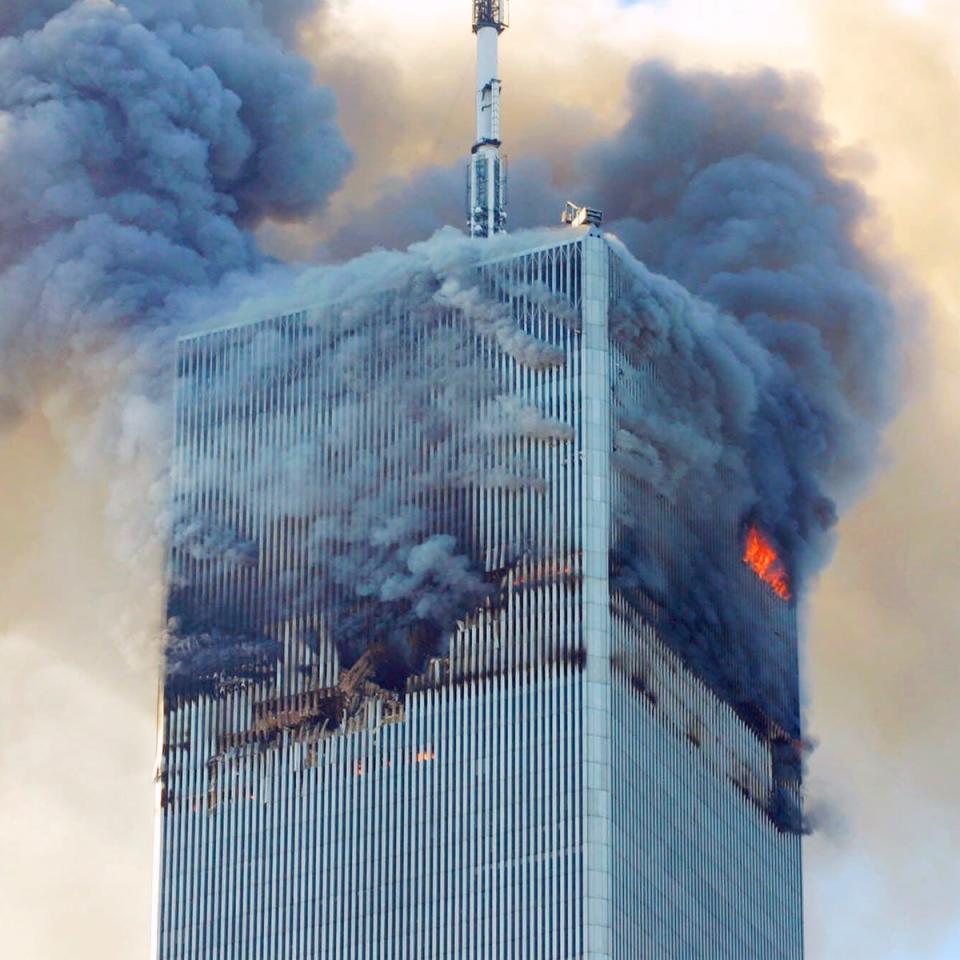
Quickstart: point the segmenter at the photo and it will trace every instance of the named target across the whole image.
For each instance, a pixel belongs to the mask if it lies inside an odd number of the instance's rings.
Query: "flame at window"
[[[773,545],[756,526],[751,526],[748,532],[742,561],[751,567],[758,577],[766,583],[782,600],[789,601],[792,596],[790,579],[782,560]]]

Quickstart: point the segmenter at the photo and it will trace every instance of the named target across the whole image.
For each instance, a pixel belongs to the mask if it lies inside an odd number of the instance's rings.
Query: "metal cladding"
[[[179,349],[175,508],[198,518],[173,545],[171,612],[183,628],[196,622],[201,654],[212,636],[235,636],[236,656],[215,668],[204,658],[168,675],[163,738],[159,960],[300,960],[311,957],[417,960],[592,958],[596,960],[802,958],[800,839],[782,812],[799,801],[799,776],[786,759],[790,745],[774,724],[751,723],[672,652],[646,599],[618,582],[610,558],[623,527],[619,504],[637,493],[613,456],[617,396],[657,389],[651,371],[632,366],[609,326],[621,284],[617,253],[593,230],[480,267],[482,289],[508,305],[519,328],[566,354],[565,364],[528,365],[478,339],[472,346],[504,390],[569,428],[561,441],[498,434],[494,450],[526,452],[543,482],[524,485],[470,481],[440,493],[446,522],[472,535],[476,562],[492,589],[424,654],[399,691],[383,668],[395,640],[371,633],[367,650],[354,648],[353,609],[342,584],[323,578],[337,542],[312,555],[307,509],[276,513],[277,488],[257,468],[257,449],[311,450],[338,427],[328,389],[351,389],[358,431],[318,460],[300,456],[317,488],[334,485],[351,463],[376,461],[368,482],[401,488],[417,470],[393,458],[391,437],[417,428],[374,386],[397,357],[396,340],[370,345],[363,376],[343,386],[330,362],[334,338],[326,307],[184,339]],[[422,330],[388,291],[351,309],[377,311],[417,358]],[[741,561],[738,531],[731,531],[731,551],[759,602],[782,603]],[[292,347],[287,368],[267,374],[264,357]],[[782,644],[797,644],[791,608],[782,607]],[[670,507],[649,503],[662,519],[664,550],[669,550]],[[525,294],[534,288],[550,290],[553,309]],[[194,656],[198,643],[186,641],[177,656]],[[411,628],[410,648],[423,643]]]

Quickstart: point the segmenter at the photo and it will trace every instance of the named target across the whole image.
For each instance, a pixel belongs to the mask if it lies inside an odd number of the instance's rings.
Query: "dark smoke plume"
[[[192,412],[187,419],[206,418],[216,457],[192,461],[179,477],[171,611],[179,650],[193,650],[190,638],[254,625],[266,633],[282,623],[323,624],[323,629],[304,628],[307,645],[332,640],[346,663],[354,662],[374,638],[389,654],[378,676],[402,689],[407,677],[443,647],[450,630],[495,591],[480,561],[488,544],[478,542],[464,506],[475,488],[498,489],[507,497],[544,494],[546,483],[532,462],[544,447],[558,451],[575,437],[572,428],[511,393],[501,374],[508,361],[538,372],[562,369],[566,352],[521,330],[509,307],[480,288],[477,265],[493,248],[448,230],[403,253],[372,253],[344,265],[316,268],[299,276],[295,295],[304,305],[315,304],[289,329],[282,325],[236,331],[243,348],[227,350],[214,338],[215,364],[206,362],[203,344],[197,346],[196,374],[181,378],[181,391]],[[249,530],[232,531],[222,522],[196,519],[203,503],[256,504],[244,513]],[[257,443],[250,446],[246,405],[236,397],[268,397],[272,410],[258,415]],[[229,659],[220,665],[205,656],[211,644],[203,643],[205,665],[210,686],[234,681]],[[279,302],[247,305],[260,318],[293,312],[289,290],[278,292]],[[502,292],[562,311],[546,292],[526,286]],[[515,539],[532,553],[541,548],[522,519],[513,523]],[[499,240],[496,249],[507,250],[553,237],[523,235]],[[371,444],[365,424],[394,423]],[[177,693],[185,690],[182,665],[170,676]],[[285,542],[284,558],[255,544]],[[228,565],[234,572],[225,584],[218,574]],[[224,460],[236,465],[228,474],[217,467]],[[295,398],[312,398],[306,411]]]
[[[882,429],[896,408],[898,378],[894,360],[894,315],[888,275],[859,248],[857,240],[870,206],[860,187],[835,173],[829,132],[818,118],[815,93],[804,79],[790,80],[772,71],[720,77],[706,73],[681,73],[657,63],[636,70],[631,84],[632,117],[616,137],[585,152],[583,192],[606,210],[611,228],[639,260],[737,319],[747,341],[770,365],[758,394],[755,430],[746,464],[757,488],[758,520],[790,554],[795,577],[813,573],[821,561],[821,532],[833,523],[837,502],[846,503],[861,487],[874,464]]]
[[[335,126],[333,95],[312,83],[309,65],[287,52],[268,27],[282,24],[284,12],[294,17],[304,4],[273,4],[266,20],[260,3],[223,0],[127,0],[79,0],[73,3],[6,3],[0,19],[0,111],[0,404],[10,415],[30,404],[67,366],[77,380],[99,388],[104,369],[148,377],[168,361],[170,329],[191,319],[191,296],[208,294],[231,274],[251,275],[267,266],[249,232],[263,218],[295,218],[320,210],[349,167],[350,155]]]
[[[808,83],[769,71],[718,78],[715,74],[683,74],[654,63],[636,70],[631,83],[632,116],[620,133],[582,156],[583,194],[607,211],[609,227],[647,267],[670,277],[717,309],[714,313],[676,293],[651,297],[650,283],[644,278],[626,296],[616,324],[655,371],[656,387],[638,410],[622,409],[616,456],[676,508],[673,548],[686,559],[649,554],[655,533],[648,514],[639,514],[627,523],[630,535],[615,558],[618,575],[657,602],[664,632],[683,656],[739,706],[757,705],[794,735],[799,734],[795,655],[782,642],[782,612],[771,598],[765,608],[749,602],[730,542],[738,521],[741,544],[747,524],[760,528],[780,553],[795,599],[828,559],[836,517],[862,488],[877,458],[883,429],[897,405],[894,321],[891,276],[857,244],[870,207],[860,188],[836,173],[829,132],[818,119],[815,94]],[[686,331],[669,318],[679,309],[690,316]]]
[[[869,206],[858,188],[842,179],[808,85],[769,72],[730,76],[682,73],[654,64],[633,75],[630,120],[614,137],[583,152],[576,183],[546,184],[545,163],[530,157],[514,167],[514,227],[547,219],[567,193],[606,210],[609,225],[624,243],[625,291],[613,322],[632,362],[649,366],[659,388],[641,410],[624,392],[617,395],[616,456],[619,466],[674,519],[677,564],[652,552],[648,518],[625,510],[612,567],[622,589],[662,611],[662,626],[676,648],[744,708],[760,707],[795,733],[798,725],[788,662],[770,671],[762,626],[730,602],[731,586],[745,572],[737,552],[747,524],[761,528],[780,551],[798,592],[825,559],[833,520],[866,478],[892,405],[892,310],[883,272],[856,245]],[[230,314],[243,297],[266,297],[251,311],[268,316],[288,286],[311,303],[408,283],[409,306],[423,321],[451,306],[462,310],[470,336],[482,336],[514,360],[537,368],[566,360],[525,335],[466,279],[479,254],[475,247],[447,231],[417,253],[374,257],[298,279],[260,254],[251,231],[266,219],[294,220],[320,212],[351,163],[335,124],[333,97],[312,82],[310,68],[283,45],[311,3],[231,0],[79,0],[73,3],[6,2],[0,14],[0,416],[12,418],[55,388],[99,394],[109,379],[113,391],[103,402],[113,460],[144,449],[165,460],[164,399],[171,378],[172,338],[208,313]],[[329,573],[402,622],[433,624],[441,633],[486,590],[470,559],[480,547],[407,503],[381,504],[360,475],[342,488],[332,484],[310,531],[319,555],[331,529],[350,544]],[[479,378],[455,400],[473,444],[455,454],[459,478],[425,472],[425,486],[481,482],[535,490],[541,479],[522,462],[491,463],[489,440],[518,432],[532,442],[562,442],[568,430]],[[426,175],[364,211],[330,241],[331,254],[346,256],[383,241],[403,246],[449,220],[461,224],[462,171]],[[240,571],[256,567],[256,539],[203,512],[178,519],[174,544],[199,560],[218,555]],[[433,366],[380,386],[421,414],[441,448],[448,410],[430,408],[423,378],[464,385],[460,340],[438,336]],[[259,634],[225,636],[217,623],[174,639],[175,663],[212,663],[220,645],[230,665],[266,644]],[[341,348],[362,354],[367,332],[357,312]],[[532,241],[520,235],[498,241],[504,254]],[[427,202],[446,182],[451,202]],[[279,583],[285,604],[302,602]]]
[[[748,715],[758,706],[794,734],[799,731],[795,655],[786,641],[794,612],[778,609],[779,599],[757,604],[746,587],[741,552],[750,526],[764,531],[789,574],[794,601],[829,557],[835,518],[860,492],[874,465],[884,427],[898,405],[891,275],[859,243],[871,207],[860,187],[844,178],[811,83],[768,70],[741,74],[683,73],[656,62],[636,69],[630,84],[630,118],[617,134],[580,152],[576,182],[550,186],[540,169],[531,201],[513,213],[513,226],[542,222],[568,193],[606,211],[606,225],[646,267],[631,266],[613,324],[636,365],[648,365],[657,385],[637,408],[619,391],[615,461],[663,510],[621,517],[625,531],[611,558],[616,583],[657,612],[661,629],[680,654]],[[423,173],[355,218],[331,240],[332,250],[349,254],[375,239],[375,223],[392,224],[386,240],[401,245],[460,215],[452,194],[447,208],[421,201],[435,184],[454,183],[456,174]],[[672,532],[668,553],[650,548],[668,514]],[[539,163],[529,158],[520,167],[522,181]]]

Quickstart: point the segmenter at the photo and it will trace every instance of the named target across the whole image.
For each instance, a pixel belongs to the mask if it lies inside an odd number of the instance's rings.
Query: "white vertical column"
[[[501,20],[501,4],[491,3],[475,7],[474,28],[477,38],[477,89],[476,93],[477,127],[477,139],[472,151],[470,169],[468,221],[471,235],[477,237],[489,237],[504,230],[506,218],[505,201],[506,177],[500,151],[500,108],[501,88],[498,59],[499,37],[506,25],[505,20]]]
[[[583,238],[582,297],[582,392],[584,524],[584,581],[583,608],[586,655],[583,740],[584,837],[584,960],[608,960],[612,957],[610,852],[611,834],[611,701],[609,588],[610,474],[609,271],[609,247],[601,235],[592,232]]]
[[[499,140],[499,73],[498,58],[499,32],[494,26],[484,26],[477,31],[477,143],[493,140]]]

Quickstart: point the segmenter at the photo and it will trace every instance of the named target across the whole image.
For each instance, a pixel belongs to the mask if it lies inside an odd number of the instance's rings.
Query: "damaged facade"
[[[698,510],[696,501],[651,496],[633,466],[628,414],[656,389],[657,369],[638,360],[615,317],[626,295],[624,252],[593,228],[476,267],[480,295],[507,313],[520,340],[490,312],[481,331],[438,344],[423,331],[451,328],[475,302],[432,287],[420,301],[384,294],[349,306],[325,307],[185,338],[179,350],[175,507],[190,535],[174,540],[171,562],[171,658],[164,705],[158,943],[161,960],[347,958],[601,958],[605,960],[802,957],[796,609],[742,562],[748,516],[709,509],[717,554],[726,553],[749,625],[679,617],[670,597],[691,590],[698,562],[673,533],[680,513]],[[392,548],[416,507],[418,544],[377,590],[366,587],[370,565],[352,555],[358,533],[332,524],[341,485],[358,501],[390,505],[393,515],[371,517],[376,551]],[[449,349],[490,381],[470,402],[447,406],[443,383],[425,391],[414,414],[382,385],[395,369],[415,369],[435,349]],[[740,682],[715,664],[755,644],[738,643],[734,632],[759,627],[769,640],[770,672],[745,661]],[[335,312],[376,313],[381,339],[366,340],[346,373],[344,333]],[[628,545],[652,526],[660,532],[638,565]],[[747,692],[763,681],[781,693],[752,701]],[[517,430],[496,426],[504,409],[517,416]],[[424,572],[433,548],[447,550],[434,569]]]

